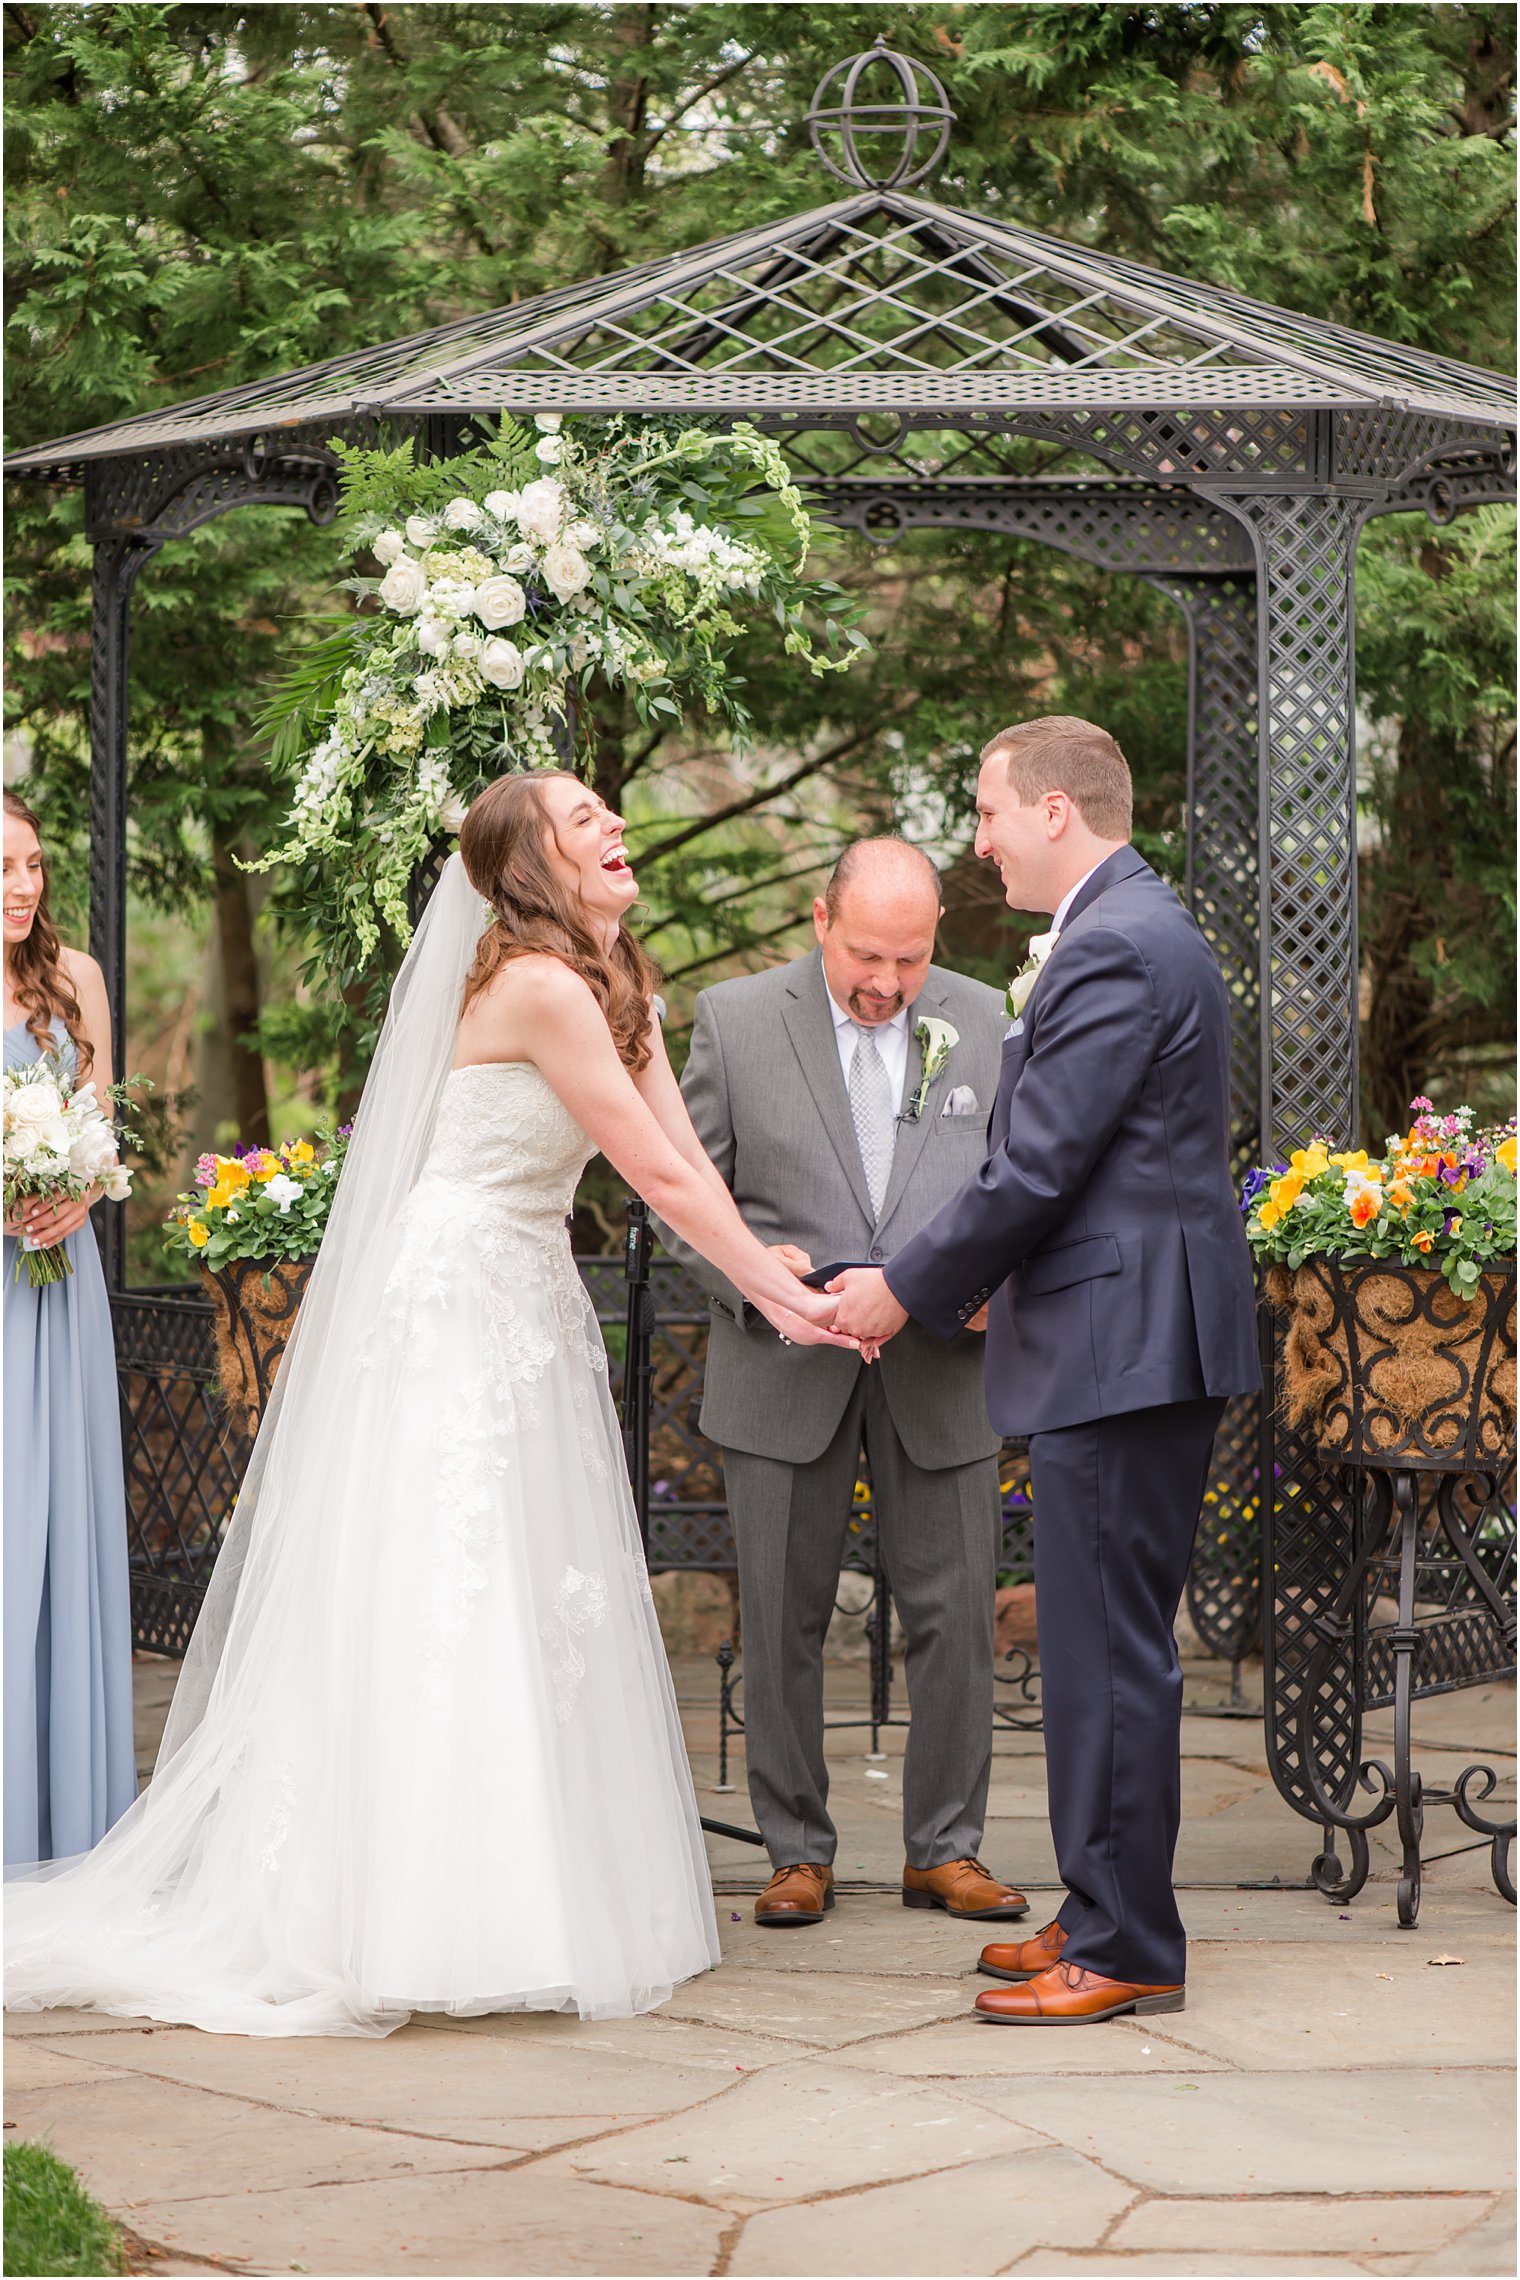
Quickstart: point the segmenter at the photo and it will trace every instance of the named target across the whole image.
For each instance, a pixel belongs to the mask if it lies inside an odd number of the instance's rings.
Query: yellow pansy
[[[1270,1190],[1270,1199],[1280,1214],[1292,1207],[1301,1193],[1305,1183],[1303,1175],[1295,1168],[1274,1181]]]
[[[263,1183],[278,1175],[281,1169],[280,1157],[271,1150],[264,1150],[246,1160],[246,1167],[258,1182]]]
[[[1316,1142],[1305,1150],[1294,1151],[1290,1157],[1290,1168],[1305,1181],[1313,1180],[1326,1170],[1330,1162],[1329,1154],[1322,1145]]]
[[[1269,1231],[1275,1226],[1282,1215],[1280,1207],[1270,1199],[1261,1204],[1258,1211],[1258,1223],[1262,1229]]]
[[[1332,1165],[1347,1170],[1368,1170],[1370,1159],[1365,1149],[1352,1152],[1342,1152],[1331,1155],[1329,1161]]]
[[[291,1169],[304,1170],[315,1164],[315,1149],[309,1141],[302,1140],[294,1143],[287,1143],[283,1151],[286,1163]]]
[[[187,1229],[188,1240],[192,1246],[198,1249],[204,1247],[209,1239],[209,1230],[203,1221],[197,1219],[189,1222]]]
[[[1498,1145],[1495,1151],[1496,1159],[1515,1177],[1517,1167],[1517,1140],[1515,1135],[1510,1135]]]

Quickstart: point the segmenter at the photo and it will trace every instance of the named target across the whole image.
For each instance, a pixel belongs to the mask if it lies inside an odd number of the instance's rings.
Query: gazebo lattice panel
[[[1187,895],[1227,974],[1237,1014],[1232,1072],[1237,1163],[1358,1124],[1352,571],[1357,532],[1370,515],[1418,507],[1440,524],[1469,505],[1516,495],[1512,380],[861,178],[849,194],[813,209],[514,305],[11,454],[8,474],[84,486],[93,546],[91,946],[105,967],[117,1034],[123,1034],[128,610],[133,581],[156,548],[230,508],[259,503],[324,519],[333,511],[335,438],[413,435],[433,455],[455,449],[474,417],[503,411],[745,417],[782,437],[820,516],[883,544],[911,526],[1015,532],[1164,587],[1188,614],[1191,669]],[[1376,1641],[1318,1661],[1312,1714],[1299,1718],[1314,1619],[1351,1572],[1355,1530],[1336,1484],[1284,1428],[1252,1460],[1250,1405],[1237,1405],[1220,1439],[1228,1513],[1204,1528],[1189,1601],[1203,1636],[1238,1657],[1264,1613],[1268,1749],[1283,1795],[1313,1819],[1300,1734],[1330,1795],[1354,1779],[1363,1704],[1382,1682]],[[199,1366],[146,1360],[138,1296],[116,1300],[143,1560],[162,1638],[176,1636],[175,1576],[203,1555],[240,1457],[212,1433]],[[720,1486],[694,1425],[702,1333],[692,1293],[662,1286],[652,1470],[682,1490],[654,1512],[656,1565],[681,1547],[727,1556]],[[1473,1609],[1452,1608],[1433,1629],[1424,1671],[1432,1686],[1482,1676],[1496,1646]],[[123,1280],[119,1213],[105,1213],[110,1279]],[[1255,1502],[1265,1509],[1260,1592],[1249,1574]]]

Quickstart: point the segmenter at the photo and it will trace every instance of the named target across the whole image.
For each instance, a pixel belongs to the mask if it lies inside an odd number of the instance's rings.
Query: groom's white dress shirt
[[[1050,930],[1051,935],[1058,935],[1076,898],[1101,864],[1095,864],[1063,896],[1052,918]],[[1108,860],[1106,855],[1101,861]]]
[[[901,1104],[906,1078],[911,1008],[905,1007],[886,1022],[868,1027],[886,1070],[894,1103]],[[826,985],[826,993],[834,1025],[836,1042],[847,1092],[850,1084],[851,1067],[859,1032],[853,1016],[839,1005]]]

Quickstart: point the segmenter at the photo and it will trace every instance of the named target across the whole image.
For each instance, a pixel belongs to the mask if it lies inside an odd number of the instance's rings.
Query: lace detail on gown
[[[424,1167],[396,1220],[378,1232],[372,1319],[355,1327],[329,1429],[261,1491],[255,1557],[276,1571],[256,1603],[266,1636],[240,1643],[239,1678],[97,1852],[54,1882],[7,1893],[7,2002],[25,2009],[66,2003],[249,2034],[386,2034],[416,2010],[569,2009],[600,2018],[646,2009],[719,1960],[709,1882],[677,1709],[652,1605],[594,1311],[574,1265],[566,1222],[592,1145],[535,1067],[493,1063],[448,1074]]]

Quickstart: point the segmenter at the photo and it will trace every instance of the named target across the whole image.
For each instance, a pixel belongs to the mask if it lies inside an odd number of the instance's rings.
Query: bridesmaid
[[[87,1218],[98,1188],[77,1202],[24,1204],[4,1229],[4,1708],[4,1858],[7,1866],[79,1854],[91,1848],[132,1801],[136,1790],[124,1481],[112,1326],[99,1253]],[[9,1066],[58,1048],[103,1088],[111,1082],[109,1013],[101,969],[88,955],[64,947],[48,917],[45,870],[35,815],[10,791],[4,793],[3,888],[5,1064]],[[46,1246],[64,1242],[75,1272],[57,1283],[34,1289],[18,1268],[21,1233]]]

